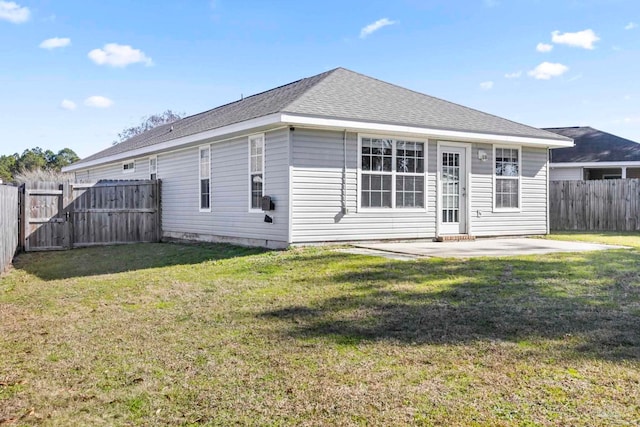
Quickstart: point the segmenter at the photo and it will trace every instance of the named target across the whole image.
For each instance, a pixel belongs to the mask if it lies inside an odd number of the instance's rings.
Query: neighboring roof
[[[81,160],[79,164],[117,155],[183,137],[276,113],[286,113],[295,115],[421,127],[432,129],[521,137],[527,137],[566,142],[568,138],[536,128],[521,124],[394,85],[342,68],[332,70],[257,94],[153,129]]]
[[[602,131],[589,127],[563,127],[561,128],[545,128],[545,130],[574,139],[575,146],[568,148],[559,148],[551,150],[551,163],[558,163],[612,162],[635,162],[640,161],[640,144],[636,142]]]

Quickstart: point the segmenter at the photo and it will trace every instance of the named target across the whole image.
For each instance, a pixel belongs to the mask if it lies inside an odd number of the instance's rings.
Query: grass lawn
[[[640,425],[640,235],[557,235],[553,237],[626,244],[632,249],[510,258],[430,259],[406,262],[336,252],[327,247],[273,252],[222,245],[147,244],[19,255],[14,269],[0,279],[0,425],[282,425],[607,426]]]

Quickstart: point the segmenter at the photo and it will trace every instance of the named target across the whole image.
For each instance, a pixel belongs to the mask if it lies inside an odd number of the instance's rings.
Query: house
[[[545,130],[574,139],[575,147],[558,148],[550,150],[550,180],[588,180],[611,179],[640,178],[640,144],[590,127],[564,127],[560,128],[549,128]]]
[[[344,69],[337,68],[153,129],[64,168],[80,181],[107,179],[145,179],[157,177],[162,180],[162,225],[164,238],[230,242],[279,248],[309,242],[430,238],[447,235],[482,236],[547,234],[548,230],[548,149],[573,145],[571,139],[419,93]]]

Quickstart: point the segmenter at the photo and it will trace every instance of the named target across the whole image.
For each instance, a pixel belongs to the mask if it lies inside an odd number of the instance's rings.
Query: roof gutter
[[[356,132],[369,131],[398,134],[397,133],[413,136],[460,141],[486,143],[493,143],[498,142],[506,144],[540,146],[552,148],[574,147],[573,139],[551,139],[516,136],[447,130],[400,125],[386,124],[371,122],[362,122],[349,120],[302,116],[284,113],[281,120],[288,125],[307,125],[313,127],[345,131],[346,130]]]
[[[550,168],[569,168],[582,167],[593,168],[616,167],[620,167],[624,166],[631,167],[640,167],[640,161],[604,161],[600,162],[570,162],[554,163],[550,163]]]

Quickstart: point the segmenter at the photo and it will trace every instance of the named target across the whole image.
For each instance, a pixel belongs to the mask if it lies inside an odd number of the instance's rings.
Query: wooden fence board
[[[140,180],[138,181],[102,181],[94,184],[56,183],[35,182],[26,184],[25,197],[25,250],[49,250],[76,247],[139,242],[156,242],[160,240],[161,234],[159,217],[159,181]]]
[[[19,188],[5,185],[0,185],[0,273],[4,272],[9,266],[18,247],[19,215]]]
[[[622,180],[565,181],[550,181],[549,204],[551,230],[601,231],[640,231],[640,179],[626,179]]]

